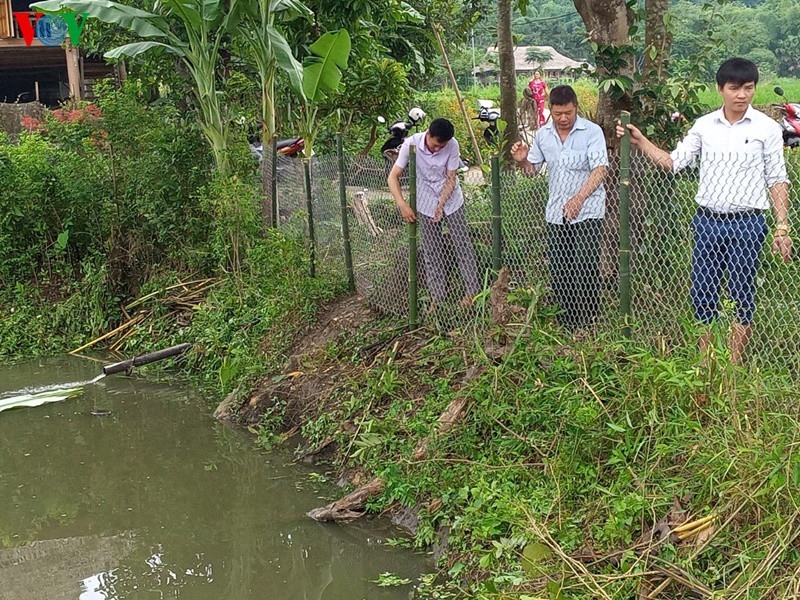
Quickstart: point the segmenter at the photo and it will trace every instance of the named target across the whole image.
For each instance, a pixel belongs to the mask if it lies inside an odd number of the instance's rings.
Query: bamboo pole
[[[305,187],[306,189],[306,202],[308,218],[308,224],[310,247],[310,275],[312,278],[316,277],[316,251],[313,206],[311,180],[311,169],[310,158],[303,158]]]
[[[418,270],[417,257],[418,235],[418,223],[415,221],[408,224],[409,262],[409,327],[413,329],[419,326],[418,305]],[[416,170],[416,147],[411,145],[409,149],[409,206],[416,216],[417,201]]]
[[[165,292],[181,287],[188,290],[189,286],[198,284],[194,291],[195,293],[212,286],[206,284],[216,285],[219,281],[213,278],[207,278],[205,279],[200,279],[187,282],[180,282],[150,293],[131,302],[123,307],[124,310],[129,311],[147,300]]]
[[[464,105],[464,99],[461,94],[453,71],[450,64],[449,59],[439,32],[439,24],[432,23],[432,28],[437,40],[445,65],[450,77],[458,103],[472,143],[476,164],[479,166],[483,164],[481,152],[468,114]]]
[[[491,181],[492,203],[492,267],[495,273],[499,272],[502,266],[502,220],[501,209],[500,186],[500,163],[498,154],[491,157]]]
[[[620,243],[619,266],[620,288],[619,294],[620,308],[620,314],[622,318],[622,332],[624,337],[631,338],[630,320],[631,314],[631,288],[630,265],[630,155],[631,151],[630,136],[627,126],[630,122],[630,113],[622,110],[621,117],[621,123],[626,132],[620,141],[620,182],[619,187],[620,209]]]
[[[271,211],[272,227],[277,228],[279,224],[278,209],[277,186],[277,135],[273,135],[271,147]],[[262,154],[263,152],[263,144],[262,146]]]
[[[111,331],[69,352],[69,354],[76,354],[118,333],[142,321],[146,315],[142,313],[140,313],[130,320]]]
[[[348,288],[350,292],[356,291],[353,263],[347,204],[344,155],[343,142],[343,136],[340,131],[337,135],[337,146],[339,190],[341,208],[342,230],[344,249],[345,266],[348,280]]]

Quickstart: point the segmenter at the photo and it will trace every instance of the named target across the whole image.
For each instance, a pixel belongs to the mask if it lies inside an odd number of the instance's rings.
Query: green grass
[[[489,360],[479,347],[485,340],[432,337],[412,353],[408,344],[395,362],[383,360],[342,386],[340,394],[348,400],[303,427],[313,445],[332,438],[349,451],[350,464],[381,476],[387,484],[384,495],[370,506],[378,512],[394,504],[420,507],[417,545],[433,544],[446,529],[449,550],[441,562],[440,585],[414,596],[420,598],[571,598],[634,598],[659,567],[678,573],[698,589],[724,590],[741,598],[779,597],[792,587],[800,554],[792,541],[800,534],[799,408],[792,379],[728,368],[723,350],[712,356],[709,369],[701,369],[694,349],[665,356],[608,338],[581,342],[562,339],[536,312],[528,330],[502,359]],[[646,550],[640,538],[668,513],[676,498],[683,498],[687,520],[717,514],[710,543],[668,541]],[[438,416],[454,398],[469,398],[469,411],[456,428],[436,436]],[[589,547],[600,559],[575,570],[575,557]],[[687,588],[673,583],[665,597],[683,598]],[[413,455],[421,438],[431,436],[424,458]],[[341,422],[361,424],[355,431],[344,432]],[[343,358],[352,352],[343,344]]]
[[[787,99],[793,102],[800,102],[800,79],[779,78],[771,81],[763,81],[758,84],[752,105],[759,107],[766,106],[774,103],[781,102],[780,97],[775,94],[773,90],[775,86],[779,86],[783,88]],[[721,99],[713,82],[709,82],[709,89],[700,95],[700,100],[711,108],[715,108],[721,106]]]

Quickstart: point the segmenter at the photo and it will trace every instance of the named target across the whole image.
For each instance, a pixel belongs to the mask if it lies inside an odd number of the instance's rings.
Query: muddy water
[[[207,407],[189,387],[150,383],[140,377],[110,376],[84,388],[83,396],[33,408],[17,408],[0,413],[0,600],[103,600],[107,599],[260,600],[407,599],[419,574],[430,568],[426,557],[388,545],[387,540],[400,534],[379,521],[347,527],[314,523],[303,514],[341,492],[321,474],[291,463],[288,454],[262,454],[254,448],[252,439],[211,419]],[[99,372],[99,365],[80,359],[63,359],[0,367],[0,400],[14,390],[93,379]],[[386,571],[413,582],[402,587],[380,587],[370,582]],[[110,411],[107,416],[93,416],[97,412]]]

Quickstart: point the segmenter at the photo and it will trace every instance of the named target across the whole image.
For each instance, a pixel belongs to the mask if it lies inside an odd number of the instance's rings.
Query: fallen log
[[[382,493],[385,487],[384,481],[376,477],[344,497],[320,508],[313,509],[305,514],[317,521],[348,521],[360,518],[366,511],[365,507],[368,500]]]

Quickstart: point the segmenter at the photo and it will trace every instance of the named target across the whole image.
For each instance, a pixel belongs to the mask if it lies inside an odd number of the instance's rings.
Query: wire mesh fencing
[[[474,167],[459,176],[463,205],[447,206],[441,219],[433,219],[429,182],[417,180],[417,297],[410,288],[409,225],[403,221],[386,183],[391,163],[362,156],[323,156],[310,163],[311,203],[305,186],[302,160],[278,158],[278,201],[281,226],[308,237],[313,228],[315,261],[322,268],[347,276],[344,236],[345,214],[355,289],[378,311],[408,320],[410,303],[416,302],[422,322],[447,330],[485,326],[487,311],[473,298],[492,283],[499,263],[509,269],[512,285],[564,329],[577,332],[619,331],[623,323],[620,314],[620,210],[619,157],[612,156],[604,183],[605,201],[589,199],[575,218],[559,221],[569,194],[554,204],[560,184],[572,195],[586,164],[548,165],[534,178],[515,171]],[[785,263],[771,251],[773,218],[770,210],[751,210],[744,215],[724,216],[743,211],[737,206],[707,206],[708,214],[698,212],[699,167],[689,167],[676,174],[666,173],[635,152],[630,164],[630,283],[631,313],[628,321],[634,338],[662,350],[696,344],[699,320],[724,337],[735,324],[751,324],[752,337],[745,355],[757,364],[800,372],[800,261]],[[717,196],[734,200],[757,184],[741,177],[735,189],[725,190],[735,174],[753,166],[730,159],[719,161],[726,169],[703,177]],[[693,254],[698,236],[710,233],[714,240],[702,266]],[[800,154],[785,152],[789,182],[800,182]],[[400,181],[408,199],[408,168]],[[741,245],[728,243],[738,235]],[[764,191],[763,207],[770,205]]]

